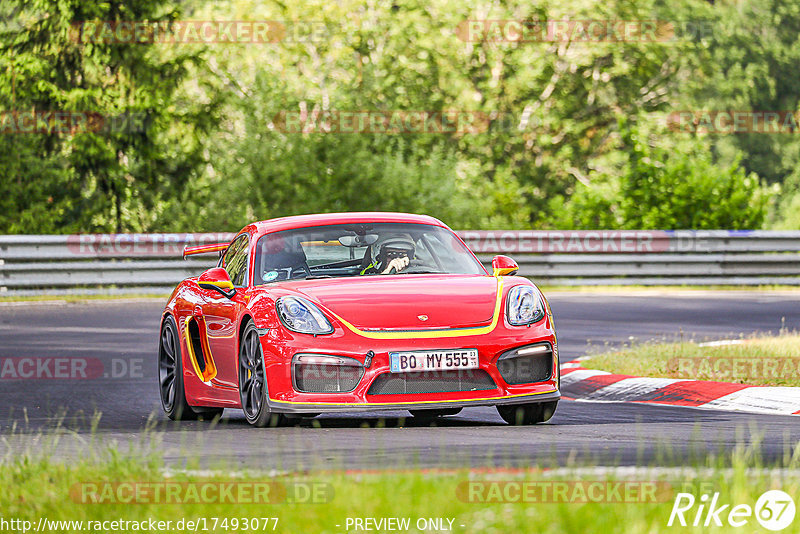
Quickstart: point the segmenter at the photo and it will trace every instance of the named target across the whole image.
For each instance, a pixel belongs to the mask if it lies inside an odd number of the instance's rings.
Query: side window
[[[247,282],[247,269],[249,246],[249,235],[243,235],[236,239],[228,248],[223,258],[222,266],[227,272],[234,286],[239,287],[245,286]]]

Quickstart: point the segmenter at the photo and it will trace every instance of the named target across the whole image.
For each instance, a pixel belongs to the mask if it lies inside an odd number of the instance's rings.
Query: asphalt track
[[[551,422],[531,427],[514,427],[504,424],[493,408],[466,408],[460,415],[441,419],[434,426],[418,423],[402,412],[323,416],[291,428],[251,429],[237,411],[228,409],[220,423],[195,422],[173,423],[161,413],[157,392],[155,352],[162,301],[144,300],[49,304],[0,302],[0,358],[37,358],[82,357],[103,362],[98,379],[0,379],[0,454],[43,445],[56,426],[67,430],[53,450],[62,456],[83,455],[92,434],[96,442],[162,450],[169,465],[199,467],[239,466],[252,469],[375,468],[414,466],[436,467],[583,463],[623,465],[677,465],[759,440],[763,458],[780,463],[787,450],[800,442],[800,418],[698,410],[690,408],[613,403],[562,401]],[[681,339],[713,340],[757,332],[776,332],[780,329],[800,330],[800,292],[703,292],[655,294],[551,293],[562,360],[632,340]],[[92,415],[102,413],[93,431]]]

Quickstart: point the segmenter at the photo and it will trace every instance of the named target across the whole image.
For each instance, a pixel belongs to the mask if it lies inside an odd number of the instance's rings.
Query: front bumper
[[[336,404],[332,403],[315,403],[304,404],[286,403],[269,399],[270,411],[280,413],[300,414],[307,413],[336,413],[359,412],[382,410],[406,410],[439,409],[486,406],[539,403],[557,401],[561,398],[560,391],[556,390],[550,392],[501,397],[491,397],[479,399],[447,401],[395,402],[385,403],[377,402]]]
[[[314,337],[290,332],[282,328],[271,329],[261,338],[267,374],[270,410],[279,413],[334,413],[382,410],[403,410],[432,409],[536,403],[556,401],[560,398],[558,369],[559,365],[556,337],[549,317],[538,324],[528,327],[516,327],[500,324],[488,335],[453,337],[437,339],[366,339],[351,332],[337,328],[332,335]],[[370,387],[377,378],[391,372],[389,352],[429,350],[454,350],[474,347],[479,353],[479,368],[490,376],[496,388],[426,393],[369,394]],[[305,393],[296,390],[292,378],[292,359],[298,353],[342,356],[354,359],[363,364],[369,352],[374,355],[354,390],[344,393]],[[549,378],[539,382],[524,384],[509,384],[503,378],[497,367],[497,359],[510,349],[546,341],[553,347],[552,369]]]

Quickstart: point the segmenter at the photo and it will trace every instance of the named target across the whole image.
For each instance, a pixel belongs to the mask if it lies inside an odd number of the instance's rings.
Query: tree
[[[622,150],[627,156],[616,167],[613,173],[606,175],[593,175],[590,184],[580,186],[572,197],[558,206],[563,214],[558,221],[562,226],[577,228],[678,229],[756,229],[762,227],[769,199],[769,192],[760,186],[757,175],[748,173],[736,162],[726,167],[713,162],[708,139],[685,134],[681,136],[666,136],[651,124],[649,130],[622,120],[620,127]]]
[[[162,197],[171,195],[196,175],[203,162],[201,136],[213,125],[216,102],[179,101],[181,87],[193,69],[202,68],[201,52],[198,48],[98,39],[81,22],[175,21],[180,13],[174,2],[143,0],[112,2],[76,0],[7,0],[19,23],[14,27],[6,26],[0,35],[0,101],[7,120],[26,113],[69,112],[86,126],[72,131],[47,129],[4,140],[15,149],[0,153],[0,167],[14,172],[3,175],[3,190],[13,197],[5,200],[17,210],[13,217],[6,217],[0,231],[137,231],[148,226],[148,218]],[[25,222],[40,215],[45,217],[38,225]],[[36,160],[32,170],[23,163]],[[44,179],[45,187],[32,183]]]
[[[721,3],[709,12],[709,31],[702,50],[704,61],[698,64],[697,75],[687,80],[687,94],[691,96],[690,104],[694,109],[769,112],[797,112],[800,108],[800,94],[797,83],[797,74],[800,70],[800,4],[793,0],[746,0],[741,2]],[[796,132],[788,134],[743,133],[717,136],[714,151],[724,163],[730,163],[740,157],[746,172],[755,172],[769,183],[781,183],[797,168],[797,160],[800,155],[800,143]]]

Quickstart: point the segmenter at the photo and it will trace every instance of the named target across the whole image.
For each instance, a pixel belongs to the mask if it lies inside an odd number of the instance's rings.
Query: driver
[[[407,268],[414,257],[416,248],[414,241],[409,234],[393,234],[383,238],[371,248],[378,253],[373,256],[371,263],[361,271],[361,274],[395,274],[400,272]]]

